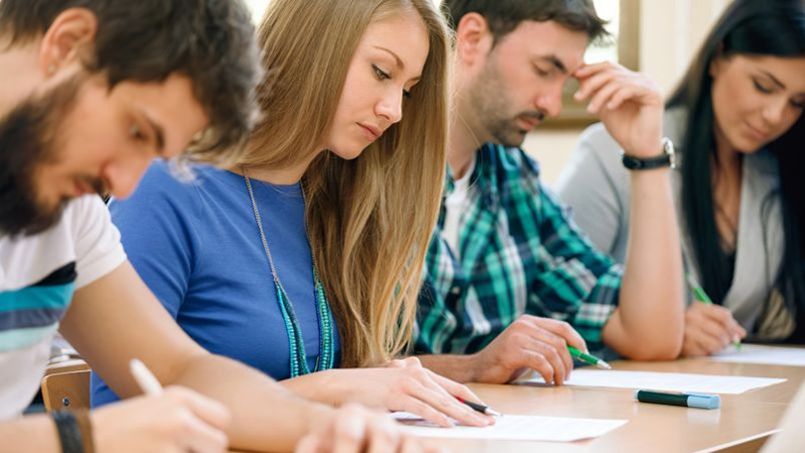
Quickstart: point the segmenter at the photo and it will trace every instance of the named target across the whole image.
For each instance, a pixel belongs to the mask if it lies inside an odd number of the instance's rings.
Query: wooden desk
[[[805,367],[794,367],[715,362],[704,359],[685,359],[669,362],[643,362],[621,361],[612,362],[613,369],[782,378],[788,379],[784,383],[749,391],[739,395],[721,395],[722,407],[717,410],[706,410],[640,403],[634,401],[634,390],[599,388],[552,387],[536,385],[504,385],[470,384],[471,388],[486,402],[499,411],[512,414],[617,419],[627,419],[628,423],[604,436],[590,440],[570,443],[433,439],[427,442],[446,447],[454,452],[484,452],[495,453],[543,451],[548,452],[636,452],[669,453],[711,451],[738,453],[757,451],[771,434],[775,433],[788,404],[793,398],[805,379]]]
[[[626,419],[628,423],[604,436],[592,440],[569,443],[459,440],[434,440],[433,442],[459,452],[505,452],[538,451],[565,452],[623,452],[640,451],[663,452],[724,451],[756,451],[777,428],[789,402],[794,396],[805,378],[805,367],[792,367],[713,362],[706,359],[689,359],[670,362],[613,362],[613,368],[621,370],[678,372],[764,377],[777,377],[789,379],[784,383],[750,391],[740,395],[722,395],[722,408],[717,410],[705,410],[639,403],[634,400],[633,390],[595,388],[551,387],[532,385],[512,385],[508,386],[473,384],[471,388],[496,410],[511,414]]]

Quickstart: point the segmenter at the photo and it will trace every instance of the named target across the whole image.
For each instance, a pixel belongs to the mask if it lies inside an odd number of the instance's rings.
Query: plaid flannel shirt
[[[623,268],[601,252],[597,251],[569,218],[568,213],[540,183],[538,164],[519,149],[487,144],[478,151],[468,193],[469,209],[461,214],[459,233],[460,260],[441,235],[445,217],[444,198],[453,191],[453,176],[448,175],[438,223],[429,246],[415,329],[415,352],[420,353],[473,353],[483,348],[520,316],[526,314],[567,321],[582,335],[591,351],[602,349],[601,331],[617,304]]]

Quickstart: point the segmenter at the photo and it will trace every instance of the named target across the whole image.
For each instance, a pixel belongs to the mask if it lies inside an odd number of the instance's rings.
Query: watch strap
[[[71,411],[65,410],[51,412],[51,416],[56,426],[62,452],[65,453],[84,453],[79,425],[75,416]]]
[[[51,412],[51,416],[56,426],[61,447],[63,453],[94,453],[94,442],[89,414],[86,409],[80,409],[75,411],[65,410],[55,411]]]
[[[663,155],[650,158],[640,158],[625,154],[622,157],[622,163],[627,169],[634,170],[646,170],[664,167],[669,167],[671,164],[671,157],[665,154]]]
[[[643,158],[622,153],[622,163],[628,170],[648,170],[665,167],[676,168],[676,157],[673,142],[665,136],[662,140],[662,154],[653,157]]]

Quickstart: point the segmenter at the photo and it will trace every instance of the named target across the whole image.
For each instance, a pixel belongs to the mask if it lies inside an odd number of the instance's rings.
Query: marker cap
[[[716,409],[720,407],[720,395],[688,393],[688,398],[687,403],[689,407],[704,409]]]

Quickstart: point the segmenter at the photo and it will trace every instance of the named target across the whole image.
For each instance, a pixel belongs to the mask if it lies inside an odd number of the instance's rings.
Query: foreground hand
[[[573,367],[573,362],[566,345],[571,345],[582,351],[588,351],[583,339],[568,323],[547,318],[541,318],[528,315],[522,315],[487,346],[473,356],[474,374],[478,382],[503,384],[513,380],[529,369],[535,370],[542,376],[546,383],[560,385],[568,378]]]
[[[355,404],[347,404],[332,412],[327,419],[316,423],[317,428],[301,440],[296,447],[296,453],[324,453],[333,452],[344,453],[373,452],[396,452],[413,453],[434,451],[415,439],[402,433],[400,427],[389,417],[384,414],[373,412]]]
[[[451,418],[464,425],[477,426],[486,426],[494,423],[494,418],[479,413],[460,402],[457,398],[478,403],[483,403],[469,388],[439,375],[423,367],[417,358],[412,357],[402,360],[393,360],[385,368],[372,368],[345,370],[343,377],[350,380],[349,385],[353,390],[350,401],[361,403],[371,407],[381,408],[391,411],[406,411],[420,416],[426,420],[444,427],[452,426]]]
[[[180,387],[167,387],[162,395],[133,398],[92,411],[91,415],[96,451],[100,453],[152,452],[157,453],[182,452],[213,453],[227,451],[228,440],[224,430],[230,419],[229,413],[226,407],[191,390]]]
[[[581,86],[575,96],[578,101],[589,99],[588,111],[598,114],[609,133],[619,144],[627,154],[639,157],[654,157],[661,154],[662,118],[664,105],[661,93],[657,85],[643,74],[629,70],[615,63],[605,62],[596,64],[582,66],[574,74]]]
[[[690,305],[685,312],[685,328],[682,355],[689,357],[710,355],[721,351],[730,344],[746,337],[746,331],[735,320],[729,310],[721,306],[696,302]]]

